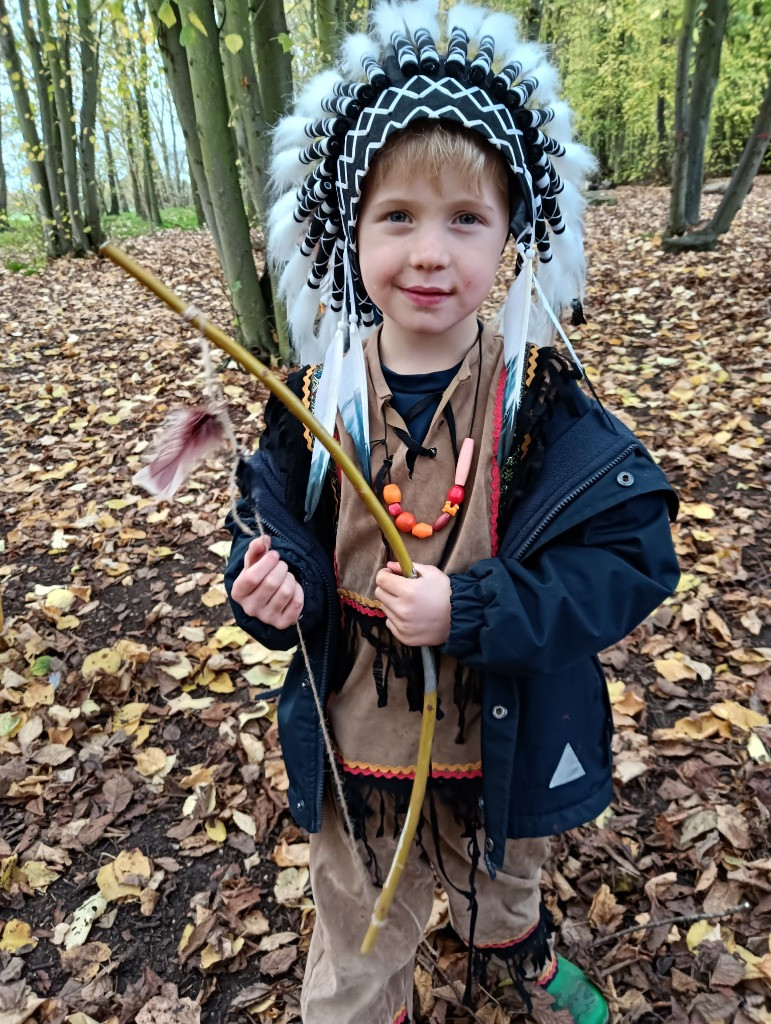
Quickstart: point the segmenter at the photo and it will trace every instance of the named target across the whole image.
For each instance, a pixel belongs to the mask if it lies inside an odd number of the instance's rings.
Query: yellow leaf
[[[696,680],[697,674],[695,670],[676,658],[654,659],[654,665],[657,671],[662,677],[671,682],[678,682],[684,680]]]
[[[76,628],[80,626],[80,620],[75,615],[65,615],[58,619],[56,623],[56,630],[67,630]]]
[[[215,678],[208,686],[211,691],[217,693],[230,693],[234,691],[235,687],[228,673],[220,673]]]
[[[703,920],[694,923],[689,929],[686,936],[686,943],[688,948],[691,952],[697,947],[706,939],[717,941],[721,941],[720,924],[713,925],[707,920]]]
[[[113,730],[117,732],[120,728],[128,735],[135,733],[140,722],[142,714],[147,710],[148,704],[140,702],[131,702],[116,710],[113,715]]]
[[[218,649],[231,645],[241,648],[250,641],[249,635],[242,629],[236,626],[222,626],[216,632],[210,643]]]
[[[66,588],[56,588],[49,592],[45,600],[45,607],[50,608],[54,608],[65,612],[69,610],[75,600],[75,596],[71,591]]]
[[[172,28],[176,23],[176,16],[169,0],[163,0],[163,2],[158,10],[157,18],[165,24],[167,28]]]
[[[623,681],[615,680],[608,680],[607,683],[609,697],[612,704],[616,704],[623,697],[625,690],[625,685]]]
[[[6,923],[0,943],[0,949],[15,955],[31,952],[38,945],[38,940],[32,934],[31,927],[27,923],[13,917]]]
[[[711,706],[712,713],[718,717],[726,720],[743,731],[748,732],[753,728],[770,724],[767,716],[743,706],[733,701],[728,700]]]
[[[243,39],[239,34],[231,33],[225,36],[224,41],[227,48],[230,52],[234,54],[240,51],[243,46]]]
[[[169,675],[176,680],[180,680],[188,677],[193,672],[193,667],[189,659],[184,654],[180,654],[176,663],[172,664],[162,664],[160,667],[163,672]]]
[[[213,825],[208,822],[205,823],[205,829],[210,839],[214,842],[223,843],[227,837],[227,831],[224,822],[219,818]]]
[[[23,713],[3,712],[0,716],[0,738],[13,738],[27,721],[27,716]]]
[[[20,873],[24,875],[32,889],[39,889],[45,892],[48,886],[60,877],[60,873],[55,871],[42,861],[29,861],[20,867]]]
[[[680,507],[685,514],[697,519],[704,521],[712,520],[715,516],[715,511],[712,506],[705,502],[695,504],[683,503]]]
[[[758,763],[766,763],[771,762],[771,756],[760,738],[756,733],[752,733],[747,744],[747,750],[750,757]]]
[[[622,698],[613,705],[615,710],[622,714],[633,717],[641,712],[645,706],[645,701],[632,691],[628,691]]]
[[[209,607],[213,607],[225,604],[227,601],[227,595],[224,589],[224,586],[219,583],[212,587],[203,595],[201,599],[205,606]]]
[[[217,951],[215,947],[209,944],[207,944],[202,951],[200,959],[201,966],[204,970],[221,961],[222,957]]]
[[[86,655],[81,671],[84,676],[94,676],[98,671],[110,676],[115,676],[121,669],[121,655],[111,647],[102,647],[101,650],[95,650]]]
[[[225,559],[229,558],[231,547],[231,541],[222,540],[208,546],[208,550],[215,554],[216,554]]]
[[[194,12],[190,11],[188,14],[188,18],[191,24],[204,36],[208,36],[207,30],[198,15]]]
[[[133,754],[138,772],[144,776],[152,776],[164,770],[166,766],[166,755],[165,751],[157,747],[149,747]]]
[[[125,527],[120,530],[119,535],[119,540],[123,543],[127,541],[146,539],[147,535],[146,531],[134,528]]]
[[[194,925],[189,923],[184,926],[183,932],[178,945],[178,952],[181,953],[185,949],[194,930]]]
[[[256,824],[252,816],[239,810],[232,810],[233,821],[239,829],[253,838],[256,838]]]

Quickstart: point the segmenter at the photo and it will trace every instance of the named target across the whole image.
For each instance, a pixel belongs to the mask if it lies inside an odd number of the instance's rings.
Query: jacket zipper
[[[637,449],[637,445],[631,444],[601,469],[597,471],[571,492],[556,505],[551,510],[527,539],[517,552],[516,559],[520,560],[528,550],[556,517],[578,496],[594,484]]]

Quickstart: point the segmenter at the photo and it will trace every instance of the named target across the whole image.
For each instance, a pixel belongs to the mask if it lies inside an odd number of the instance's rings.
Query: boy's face
[[[509,214],[508,196],[488,171],[481,175],[478,187],[453,167],[444,167],[438,184],[419,172],[408,180],[393,166],[378,185],[374,183],[358,219],[357,235],[360,267],[366,291],[383,314],[389,344],[419,344],[420,337],[446,335],[448,346],[469,346],[476,332],[476,311],[491,289],[508,232]]]

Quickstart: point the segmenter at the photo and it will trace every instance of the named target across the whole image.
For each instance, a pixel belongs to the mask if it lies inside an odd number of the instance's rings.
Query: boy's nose
[[[422,231],[415,237],[410,256],[410,262],[413,267],[424,269],[446,266],[449,259],[449,254],[447,242],[442,233],[436,230],[427,229]]]

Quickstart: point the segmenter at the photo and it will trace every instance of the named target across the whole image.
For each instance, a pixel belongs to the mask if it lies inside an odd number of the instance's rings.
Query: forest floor
[[[192,331],[109,263],[63,260],[30,277],[0,270],[0,590],[6,622],[0,638],[0,1016],[2,1024],[298,1022],[298,995],[314,914],[308,882],[307,838],[289,819],[273,709],[259,695],[283,676],[285,656],[265,651],[233,626],[223,587],[228,458],[210,459],[171,504],[150,502],[131,481],[168,410],[199,401],[201,377]],[[629,187],[605,195],[618,203],[589,208],[587,321],[572,337],[604,402],[636,430],[668,474],[683,503],[674,534],[683,572],[677,592],[626,640],[603,654],[616,721],[615,800],[603,820],[557,839],[542,884],[558,925],[559,949],[591,973],[609,998],[615,1022],[771,1023],[771,640],[768,557],[769,491],[771,179],[763,178],[716,253],[664,255],[652,230],[666,217],[666,190]],[[511,989],[480,997],[473,1018],[458,1005],[464,958],[437,901],[436,917],[416,969],[416,1022],[524,1020]],[[124,243],[127,249],[225,328],[230,314],[213,247],[205,234],[168,231]],[[240,441],[251,448],[260,430],[265,391],[236,368],[222,366],[221,377]],[[542,993],[529,1019],[544,1024],[565,1022]],[[494,299],[502,298],[510,264],[505,260]]]

